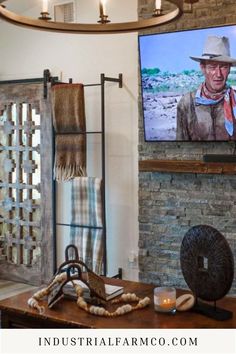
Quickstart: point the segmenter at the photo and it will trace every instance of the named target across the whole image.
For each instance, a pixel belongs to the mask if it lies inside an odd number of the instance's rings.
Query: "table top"
[[[100,329],[105,328],[163,328],[167,329],[176,328],[236,328],[236,297],[225,297],[217,302],[217,307],[233,312],[233,318],[223,321],[218,321],[200,314],[191,311],[181,312],[177,312],[173,315],[169,314],[158,313],[154,311],[153,296],[154,285],[122,280],[106,278],[105,281],[107,283],[124,287],[124,293],[131,292],[142,298],[149,296],[151,300],[151,304],[146,308],[134,311],[121,316],[110,318],[97,316],[89,314],[78,307],[75,300],[65,298],[61,300],[51,309],[47,308],[47,302],[43,300],[40,304],[45,306],[45,313],[39,314],[37,310],[30,308],[27,304],[28,300],[36,291],[28,291],[23,293],[0,301],[0,309],[9,313],[22,314],[25,316],[30,316],[36,319],[53,321],[56,328],[56,323],[67,327],[94,328]],[[187,292],[187,291],[177,289],[177,296]],[[108,309],[114,309],[114,304],[113,307]]]

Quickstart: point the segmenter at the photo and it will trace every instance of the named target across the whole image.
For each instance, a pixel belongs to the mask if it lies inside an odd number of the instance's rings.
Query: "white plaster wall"
[[[138,252],[138,157],[137,149],[138,137],[138,63],[137,34],[95,35],[71,35],[59,33],[51,33],[22,28],[0,21],[0,80],[36,77],[41,77],[44,69],[49,68],[53,76],[59,75],[61,79],[66,81],[72,77],[74,82],[93,83],[100,82],[100,73],[104,73],[108,76],[117,77],[119,73],[123,73],[124,85],[121,90],[115,83],[106,83],[106,152],[107,240],[108,274],[112,276],[117,273],[118,267],[123,268],[125,278],[137,280],[137,269],[132,269],[129,265],[128,258],[131,251]],[[107,9],[111,19],[115,22],[136,18],[137,8],[137,0],[108,1]],[[88,129],[95,129],[99,127],[96,122],[100,119],[100,90],[86,88],[86,112]],[[58,186],[58,222],[70,222],[70,183]],[[88,145],[89,158],[88,167],[90,174],[99,175],[99,156],[97,151],[100,146],[100,138],[89,138]],[[78,13],[78,19],[84,18],[89,13],[89,22],[95,21],[98,16],[98,0],[79,0]],[[59,264],[63,259],[64,248],[68,241],[68,231],[60,226],[58,230],[57,251]],[[27,12],[38,14],[39,9],[34,7]],[[90,11],[90,2],[95,2]]]

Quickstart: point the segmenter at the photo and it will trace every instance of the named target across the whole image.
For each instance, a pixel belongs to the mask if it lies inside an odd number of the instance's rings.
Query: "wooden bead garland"
[[[40,314],[44,313],[45,309],[44,306],[40,306],[38,302],[39,301],[50,294],[51,288],[57,283],[61,283],[65,280],[67,276],[66,273],[60,273],[62,274],[58,274],[48,286],[49,287],[43,288],[43,289],[36,292],[27,302],[30,307],[38,310]]]
[[[117,308],[114,312],[110,312],[105,309],[105,308],[98,306],[88,306],[83,297],[83,288],[79,285],[74,285],[73,283],[77,296],[78,296],[77,303],[78,307],[79,307],[89,313],[94,315],[108,317],[116,317],[131,312],[135,310],[144,308],[150,304],[150,298],[146,297],[142,299],[137,296],[133,293],[122,294],[120,298],[119,299],[115,299],[111,301],[111,304],[116,304],[131,301],[129,302],[134,302],[138,301],[137,305],[133,306],[129,304],[126,304],[122,306]]]
[[[129,305],[131,304],[126,304],[117,308],[114,312],[108,312],[105,308],[98,306],[89,306],[86,302],[83,297],[83,289],[80,285],[76,284],[72,281],[77,297],[77,303],[78,307],[93,315],[108,317],[116,317],[131,312],[135,310],[142,309],[150,304],[150,297],[140,298],[133,293],[122,294],[120,298],[112,300],[110,304],[116,304],[128,302],[139,302],[135,306]],[[38,301],[42,300],[44,297],[49,295],[52,287],[57,283],[63,282],[67,277],[66,273],[62,273],[57,275],[49,286],[35,293],[28,301],[28,305],[32,308],[34,308],[38,310],[41,315],[45,311],[44,307],[39,305]]]

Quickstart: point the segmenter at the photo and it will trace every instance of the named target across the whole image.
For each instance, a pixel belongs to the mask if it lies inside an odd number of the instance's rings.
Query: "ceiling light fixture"
[[[161,0],[155,0],[155,7],[152,18],[142,19],[134,22],[111,23],[106,11],[106,0],[101,0],[99,3],[99,8],[100,18],[97,24],[69,23],[51,21],[50,15],[48,11],[48,0],[42,0],[42,9],[41,16],[37,19],[20,15],[8,10],[4,5],[1,5],[5,0],[0,0],[0,17],[5,20],[14,24],[29,27],[36,29],[58,32],[76,33],[95,34],[131,32],[136,32],[165,24],[173,21],[181,16],[184,11],[184,1],[191,4],[199,0],[165,0],[173,5],[169,12],[163,14],[161,3]]]

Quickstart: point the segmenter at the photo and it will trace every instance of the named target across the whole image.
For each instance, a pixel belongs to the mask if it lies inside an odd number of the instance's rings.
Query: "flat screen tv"
[[[142,101],[145,141],[155,142],[166,141],[223,141],[236,140],[236,97],[233,90],[236,86],[236,65],[233,61],[236,56],[236,25],[226,25],[226,26],[189,30],[167,33],[160,33],[145,35],[139,35],[139,48],[142,94]],[[215,73],[209,80],[217,80],[212,83],[218,85],[218,91],[212,98],[212,92],[205,92],[205,76],[200,66],[200,58],[204,55],[213,53],[203,53],[204,47],[208,47],[210,51],[218,50],[213,40],[208,37],[227,37],[230,45],[229,62],[230,62],[229,73],[227,71],[227,66],[222,65],[222,62],[217,62],[215,66],[211,56],[203,57],[212,59],[207,67]],[[188,100],[193,99],[189,105],[189,109],[185,110],[179,101],[184,97]],[[195,94],[197,90],[201,100],[204,95],[204,104],[195,101]],[[227,39],[219,49],[224,55],[227,50]],[[226,81],[224,88],[220,88],[220,82]],[[209,105],[205,98],[215,101]],[[187,133],[190,129],[194,129],[194,134]],[[229,132],[226,128],[228,120],[230,127]],[[230,98],[228,108],[226,97]],[[197,118],[193,116],[197,109]],[[181,129],[186,133],[180,133]],[[212,43],[213,49],[209,48]],[[226,92],[230,94],[227,97]]]

